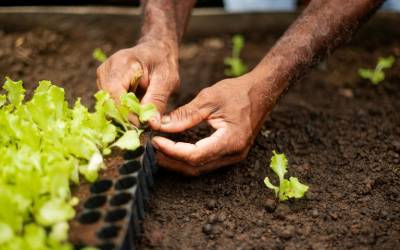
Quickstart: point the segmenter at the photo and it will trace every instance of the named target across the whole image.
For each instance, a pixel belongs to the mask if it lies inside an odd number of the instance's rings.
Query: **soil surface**
[[[362,67],[373,67],[379,55],[400,55],[400,34],[386,34],[378,29],[358,36],[352,43],[343,47],[313,70],[307,77],[289,89],[270,115],[245,161],[213,173],[196,178],[189,178],[161,170],[156,177],[149,211],[143,223],[143,235],[138,249],[323,249],[400,249],[400,115],[400,62],[388,71],[385,81],[376,87],[357,76],[357,68]],[[61,33],[55,30],[37,27],[31,30],[0,30],[0,75],[23,80],[30,90],[38,80],[46,79],[64,87],[69,101],[79,97],[89,106],[93,103],[91,97],[96,92],[95,73],[98,63],[93,60],[91,54],[94,48],[101,47],[109,54],[132,44],[132,36],[116,36],[105,27],[97,27],[85,32]],[[229,34],[222,34],[218,37],[188,37],[181,48],[181,66],[182,86],[180,94],[175,94],[171,99],[171,108],[189,101],[202,88],[224,78],[223,71],[223,58],[230,53]],[[265,175],[276,180],[268,166],[272,150],[284,152],[289,160],[289,176],[295,176],[311,187],[305,199],[277,204],[271,191],[266,188],[263,182]],[[245,34],[246,44],[243,54],[244,61],[253,67],[280,36],[266,32]],[[177,137],[183,140],[193,141],[208,134],[208,128],[199,128]]]

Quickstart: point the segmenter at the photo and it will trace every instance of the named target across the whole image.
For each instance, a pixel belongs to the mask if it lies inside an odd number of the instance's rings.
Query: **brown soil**
[[[265,124],[246,160],[222,170],[197,178],[186,178],[163,170],[157,175],[149,212],[143,224],[144,232],[139,248],[176,249],[342,249],[346,248],[367,249],[398,249],[400,245],[400,122],[400,64],[389,70],[386,80],[377,87],[359,79],[356,72],[359,67],[372,67],[379,55],[400,55],[400,37],[398,33],[390,35],[374,30],[356,38],[354,42],[342,48],[315,69],[311,74],[289,90],[276,107]],[[0,31],[0,76],[8,75],[15,79],[23,79],[30,90],[37,80],[48,79],[66,88],[67,99],[82,97],[84,104],[92,104],[90,96],[96,91],[95,80],[95,70],[98,65],[91,57],[92,48],[101,47],[108,53],[130,45],[131,37],[96,33],[102,26],[84,33],[61,33],[52,29],[16,30]],[[219,37],[194,37],[187,39],[182,48],[182,91],[172,98],[171,107],[189,101],[198,90],[223,78],[223,57],[229,54],[229,34],[223,34]],[[268,167],[272,149],[283,152],[288,156],[290,165],[289,172],[311,187],[306,199],[283,203],[275,206],[273,193],[263,185],[264,176],[274,177]],[[253,67],[279,36],[266,32],[244,34],[247,41],[243,57]],[[178,137],[192,141],[207,134],[207,129],[200,128]]]

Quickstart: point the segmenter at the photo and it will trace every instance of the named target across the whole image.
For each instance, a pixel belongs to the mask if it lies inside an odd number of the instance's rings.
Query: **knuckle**
[[[219,109],[220,105],[219,99],[218,98],[217,93],[208,87],[199,92],[195,100],[196,100],[197,103],[199,107],[204,108],[210,112],[213,113],[217,110]]]
[[[193,154],[188,157],[188,160],[192,166],[197,167],[201,166],[204,161],[202,156],[200,154],[196,153]]]
[[[233,145],[235,145],[232,147],[232,151],[231,153],[239,155],[243,155],[241,154],[246,153],[248,146],[248,141],[242,138],[238,138]]]
[[[190,107],[179,107],[174,113],[175,119],[180,120],[185,120],[187,119],[196,121],[202,118],[198,111]]]
[[[198,98],[202,99],[206,99],[210,98],[210,95],[214,92],[210,91],[210,88],[208,87],[203,89],[198,93]]]
[[[180,120],[185,119],[188,115],[188,110],[186,108],[182,107],[178,108],[174,113],[173,112],[175,119]]]
[[[167,97],[168,96],[164,93],[160,92],[154,92],[150,93],[150,96],[153,102],[154,101],[160,103],[164,103],[166,101]]]
[[[180,78],[179,74],[175,73],[171,76],[171,80],[170,81],[174,89],[175,88],[176,88],[180,86]]]

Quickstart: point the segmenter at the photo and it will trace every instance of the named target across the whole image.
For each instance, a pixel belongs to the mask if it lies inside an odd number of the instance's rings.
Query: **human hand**
[[[191,176],[196,176],[239,161],[245,158],[253,141],[261,126],[266,115],[272,107],[276,99],[272,98],[265,83],[259,82],[258,78],[249,73],[241,77],[223,80],[208,88],[202,90],[193,101],[162,117],[161,122],[158,126],[160,131],[174,133],[181,132],[195,126],[203,121],[207,121],[216,131],[210,136],[200,140],[194,144],[173,141],[164,137],[153,137],[153,143],[158,151],[157,156],[159,164],[165,168]]]
[[[104,63],[99,66],[97,70],[97,84],[99,88],[109,92],[114,99],[118,101],[121,94],[128,91],[133,91],[139,93],[144,93],[141,103],[143,104],[152,103],[156,105],[158,112],[164,113],[166,108],[168,99],[170,95],[179,85],[178,58],[178,47],[171,42],[167,42],[151,39],[141,39],[135,47],[120,50],[107,59]],[[150,127],[159,120],[159,116],[149,120]]]

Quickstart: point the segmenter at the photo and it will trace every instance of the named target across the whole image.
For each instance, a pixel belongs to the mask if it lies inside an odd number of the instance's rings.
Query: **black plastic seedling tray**
[[[118,157],[111,162],[106,162],[107,166],[107,170],[102,173],[98,180],[90,185],[81,185],[75,190],[76,194],[81,200],[77,207],[77,214],[74,220],[70,224],[70,240],[74,245],[76,249],[88,246],[96,247],[102,250],[128,250],[135,249],[135,243],[141,235],[141,221],[144,217],[150,197],[149,190],[154,185],[153,175],[157,170],[154,148],[148,141],[145,145],[133,152],[125,152],[122,157]]]

